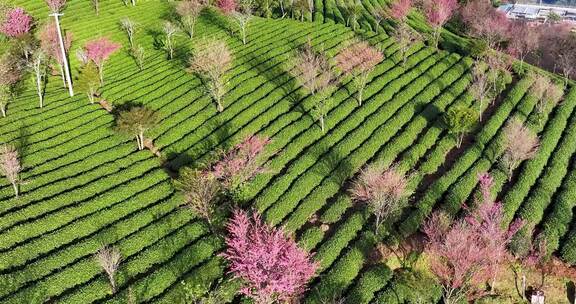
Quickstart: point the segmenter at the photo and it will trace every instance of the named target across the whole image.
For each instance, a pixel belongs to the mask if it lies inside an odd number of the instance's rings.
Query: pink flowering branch
[[[225,14],[231,14],[237,10],[237,7],[238,5],[235,0],[218,0],[217,5],[220,10]]]
[[[105,84],[104,83],[103,76],[103,72],[104,64],[109,57],[121,47],[121,44],[113,42],[107,38],[104,37],[89,41],[85,45],[85,53],[88,59],[92,61],[97,66],[99,74],[101,85]]]
[[[0,147],[0,174],[6,177],[8,181],[12,184],[16,197],[20,196],[19,195],[19,189],[20,179],[19,174],[22,169],[19,158],[18,152],[14,146],[5,144]]]
[[[48,22],[44,27],[40,33],[40,45],[43,51],[50,57],[55,59],[58,64],[60,68],[60,73],[65,87],[66,86],[65,71],[65,62],[67,59],[63,57],[62,50],[61,52],[58,30],[56,23],[52,22]],[[67,33],[63,39],[65,53],[69,53],[68,52],[71,46],[72,40],[72,35]]]
[[[305,289],[306,284],[315,274],[319,264],[311,261],[311,255],[299,247],[292,238],[288,238],[283,230],[272,227],[263,222],[259,214],[255,213],[251,216],[241,210],[236,210],[227,226],[228,234],[226,241],[227,249],[222,255],[230,264],[230,272],[237,278],[242,280],[245,284],[240,293],[252,298],[257,304],[266,304],[276,302],[287,302],[301,294]]]
[[[361,105],[363,100],[363,93],[365,88],[368,83],[370,74],[375,68],[384,58],[383,54],[378,50],[370,45],[366,42],[360,42],[345,48],[335,57],[337,65],[344,75],[348,75],[352,76],[354,85],[357,91],[357,94],[359,105]]]
[[[45,0],[45,1],[49,8],[52,13],[59,13],[66,3],[66,0]]]
[[[29,33],[31,29],[33,24],[33,20],[31,16],[26,13],[24,9],[20,8],[15,8],[8,11],[5,18],[4,23],[0,27],[0,32],[9,37],[17,38]]]
[[[521,221],[516,221],[507,228],[503,228],[504,216],[503,205],[490,199],[493,185],[493,178],[489,175],[484,173],[479,175],[479,180],[482,197],[475,210],[467,209],[468,213],[464,218],[450,225],[448,218],[440,213],[436,213],[425,223],[423,230],[428,238],[427,250],[430,256],[431,270],[443,286],[445,303],[456,303],[466,298],[470,300],[482,295],[484,289],[482,285],[491,280],[491,288],[494,288],[496,279],[509,255],[508,247],[513,237],[525,223]]]
[[[406,22],[406,18],[412,7],[412,1],[410,0],[397,0],[391,5],[390,10],[390,16],[400,23]]]
[[[425,0],[423,4],[424,4],[424,13],[428,22],[433,29],[434,44],[437,48],[442,27],[447,23],[458,8],[458,0]]]
[[[213,166],[213,173],[216,178],[222,181],[223,185],[227,190],[231,191],[245,183],[264,170],[259,164],[259,159],[262,152],[266,145],[270,143],[270,139],[266,137],[254,136],[250,136],[224,155],[222,159]]]

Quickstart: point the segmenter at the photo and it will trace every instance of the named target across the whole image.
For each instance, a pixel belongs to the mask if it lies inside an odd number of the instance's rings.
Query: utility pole
[[[60,16],[64,15],[56,12],[49,15],[49,16],[53,16],[55,19],[59,41],[62,58],[62,64],[63,62],[65,76],[69,92],[70,97],[73,97],[74,95],[71,79],[70,72],[67,59],[66,52],[64,45],[63,38],[59,22],[59,16]]]

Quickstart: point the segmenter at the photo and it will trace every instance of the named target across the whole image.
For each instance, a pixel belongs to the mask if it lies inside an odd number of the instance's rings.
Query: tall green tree
[[[451,108],[446,112],[445,117],[445,123],[450,133],[456,136],[457,140],[457,147],[460,148],[464,137],[466,133],[470,132],[474,126],[478,118],[478,115],[476,111],[470,108],[461,106]]]
[[[92,105],[95,100],[95,96],[97,95],[99,90],[101,86],[98,70],[96,66],[91,62],[82,67],[80,71],[79,75],[76,80],[76,84],[77,90],[87,95],[89,100]]]

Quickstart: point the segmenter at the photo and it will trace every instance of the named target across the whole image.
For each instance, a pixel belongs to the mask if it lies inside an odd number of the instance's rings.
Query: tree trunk
[[[0,106],[0,111],[3,117],[6,117],[6,106],[7,105],[3,104],[1,105]]]
[[[480,98],[479,111],[479,121],[482,122],[483,106],[484,102],[483,98]]]
[[[358,96],[359,106],[361,106],[362,105],[363,97],[364,84],[361,84],[361,85],[358,90]]]
[[[524,274],[522,274],[522,280],[521,287],[522,297],[524,298],[526,294],[526,275]]]
[[[141,145],[140,138],[138,134],[136,137],[137,142],[138,150],[142,150]]]
[[[218,112],[222,112],[223,110],[223,106],[220,100],[218,100],[216,101],[217,105],[217,110]]]
[[[113,294],[117,293],[116,292],[116,286],[114,278],[112,274],[110,275],[109,276],[109,280],[111,285],[112,293]]]
[[[103,67],[104,66],[100,65],[98,66],[97,66],[99,77],[101,87],[102,86],[104,85],[103,74]]]
[[[324,117],[324,116],[325,115],[321,115],[319,121],[320,119],[321,128],[321,130],[324,134],[325,130]]]
[[[132,4],[132,6],[135,6],[136,4],[136,0],[131,0]]]
[[[39,74],[37,72],[36,77],[36,81],[37,91],[39,98],[39,102],[40,108],[43,108],[43,97],[41,83],[41,78]]]
[[[63,83],[63,87],[66,88],[67,86],[67,85],[64,69],[62,64],[59,65],[60,69],[60,73],[62,78]]]
[[[14,181],[13,180],[12,185],[15,193],[15,197],[18,198],[19,196],[19,191],[18,184]]]
[[[465,133],[460,133],[457,138],[457,148],[461,148],[462,142],[463,142],[464,134]]]

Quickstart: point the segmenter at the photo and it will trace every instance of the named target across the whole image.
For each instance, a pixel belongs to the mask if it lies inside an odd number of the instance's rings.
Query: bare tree
[[[208,39],[201,43],[202,47],[197,49],[191,58],[189,71],[197,74],[204,79],[207,89],[217,104],[217,109],[220,113],[224,109],[222,101],[223,96],[226,94],[226,87],[227,81],[226,77],[226,72],[230,69],[233,57],[226,43],[222,41],[213,39]]]
[[[165,44],[164,46],[168,52],[170,60],[171,59],[173,59],[174,51],[174,37],[178,31],[178,27],[171,22],[169,21],[165,21],[163,25],[163,29],[165,36]]]
[[[333,83],[334,77],[329,64],[325,56],[316,53],[312,48],[310,40],[296,56],[295,61],[295,66],[292,72],[293,76],[297,78],[300,84],[316,99],[312,111],[316,119],[319,120],[322,132],[325,132],[325,117],[331,106],[329,98],[329,89]]]
[[[507,170],[509,181],[511,181],[513,172],[521,163],[523,161],[534,157],[538,150],[539,146],[539,140],[536,134],[525,126],[523,124],[520,120],[514,119],[505,126],[504,131],[504,143],[505,151],[501,161]]]
[[[215,204],[220,193],[221,189],[218,179],[210,172],[205,172],[197,170],[185,168],[181,170],[179,179],[175,181],[176,188],[181,191],[184,196],[184,202],[187,207],[206,220],[211,227],[212,221],[214,214]]]
[[[371,46],[366,42],[359,42],[345,48],[336,56],[337,67],[341,70],[344,75],[348,75],[352,77],[354,86],[358,92],[357,94],[359,105],[361,105],[363,100],[363,93],[365,88],[368,83],[370,75],[375,68],[384,58],[383,54],[378,50]]]
[[[185,1],[180,1],[176,6],[176,11],[180,18],[180,22],[182,26],[184,31],[188,34],[190,38],[193,38],[194,32],[194,28],[198,18],[201,12],[205,5],[199,0],[187,0]]]
[[[121,28],[126,31],[129,41],[130,49],[134,49],[134,36],[136,31],[137,25],[137,23],[127,17],[124,17],[120,22]]]
[[[144,64],[146,53],[144,46],[138,45],[137,46],[131,49],[131,54],[135,60],[138,66],[140,71],[142,71],[144,67]]]
[[[477,60],[472,69],[473,82],[470,87],[470,91],[474,98],[478,101],[479,105],[478,111],[479,115],[478,114],[479,121],[482,121],[482,116],[484,108],[484,103],[487,97],[489,89],[489,80],[485,69],[483,65]]]
[[[537,105],[539,113],[544,113],[558,104],[562,98],[564,93],[563,89],[561,86],[554,83],[550,83],[547,88],[542,97],[538,102]]]
[[[18,152],[16,148],[11,145],[5,144],[0,147],[0,173],[6,177],[8,181],[12,184],[16,197],[20,196],[19,195],[19,189],[20,179],[19,174],[22,169],[19,158]]]
[[[95,256],[95,260],[106,273],[110,282],[112,290],[112,294],[116,292],[116,288],[115,275],[119,267],[122,258],[121,254],[119,250],[113,247],[103,247],[97,252]]]
[[[530,89],[529,94],[534,98],[540,101],[550,84],[550,82],[549,78],[543,75],[539,74],[536,74],[531,77],[535,80],[534,81]]]
[[[244,46],[247,42],[247,29],[249,21],[252,19],[253,9],[253,5],[254,5],[252,0],[242,0],[237,10],[233,12],[233,16],[236,20],[240,29],[242,39]]]
[[[401,23],[393,34],[395,38],[399,48],[400,53],[402,57],[402,65],[405,66],[407,60],[409,49],[417,42],[421,40],[421,36],[406,23]]]
[[[41,109],[43,106],[43,102],[44,98],[43,89],[44,81],[46,74],[46,69],[47,57],[45,53],[39,48],[32,53],[31,60],[27,63],[29,69],[34,73],[35,79],[36,90],[39,98],[39,105]]]

